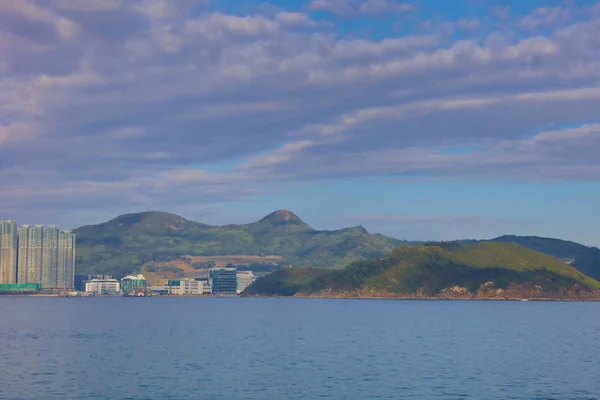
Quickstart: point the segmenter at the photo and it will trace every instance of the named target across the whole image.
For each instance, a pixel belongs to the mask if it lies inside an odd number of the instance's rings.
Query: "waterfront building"
[[[170,294],[175,295],[197,295],[210,294],[210,287],[206,288],[203,281],[186,278],[187,279],[175,280],[169,280],[166,285],[158,285],[150,287],[150,289],[154,294],[166,295]]]
[[[176,294],[183,295],[200,295],[204,294],[204,285],[202,281],[198,281],[190,279],[184,279],[179,281],[178,289]]]
[[[139,274],[137,275],[129,275],[122,278],[120,283],[121,291],[124,296],[130,296],[142,294],[146,294],[148,290],[148,284],[144,276],[144,275]]]
[[[41,283],[27,283],[25,284],[0,284],[0,294],[29,294],[39,292],[41,289]]]
[[[203,277],[205,278],[195,278],[194,280],[202,282],[203,286],[203,294],[211,294],[212,292],[212,286],[211,279],[207,277]]]
[[[209,271],[209,277],[211,281],[212,287],[212,292],[216,294],[237,294],[237,268],[210,268]]]
[[[110,278],[108,279],[93,279],[85,283],[85,293],[102,294],[116,294],[120,292],[120,284],[118,280]]]
[[[150,286],[149,289],[152,294],[159,295],[169,295],[172,288],[171,288],[167,285],[156,285],[154,286]]]
[[[244,291],[249,285],[253,283],[256,279],[252,271],[237,271],[237,285],[236,290],[238,294]]]
[[[17,231],[17,227],[15,221],[9,220],[11,221],[0,221],[0,284],[8,285],[17,283],[17,246],[18,242]]]
[[[112,279],[114,278],[110,275],[96,274],[90,274],[86,275],[75,275],[74,282],[75,280],[75,290],[82,292],[85,292],[86,288],[86,283],[90,281],[95,279],[104,280],[108,279]]]

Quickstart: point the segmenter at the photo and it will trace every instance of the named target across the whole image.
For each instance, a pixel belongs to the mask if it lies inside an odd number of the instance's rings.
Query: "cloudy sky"
[[[55,223],[65,228],[101,222],[126,212],[163,210],[211,224],[251,222],[278,208],[290,209],[316,228],[329,229],[361,224],[370,230],[406,239],[488,238],[505,233],[544,235],[600,246],[600,5],[599,1],[506,0],[276,0],[0,0],[0,219],[15,219],[21,223]]]

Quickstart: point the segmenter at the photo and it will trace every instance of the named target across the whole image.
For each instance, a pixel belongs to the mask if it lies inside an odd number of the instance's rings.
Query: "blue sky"
[[[54,223],[66,228],[104,221],[126,212],[164,210],[210,224],[252,222],[277,209],[290,209],[317,229],[332,229],[361,224],[369,230],[407,239],[491,238],[505,233],[557,237],[600,246],[600,73],[600,3],[596,1],[386,0],[225,1],[191,0],[16,0],[0,3],[0,165],[0,219],[15,219],[21,223]]]

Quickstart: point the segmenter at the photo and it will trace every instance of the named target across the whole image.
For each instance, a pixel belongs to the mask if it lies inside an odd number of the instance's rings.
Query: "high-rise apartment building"
[[[59,230],[56,226],[30,225],[24,225],[18,229],[18,256],[17,269],[18,283],[41,283],[43,289],[69,289],[74,287],[75,257],[75,235],[68,231]]]
[[[56,271],[57,269],[56,287],[61,288],[74,288],[75,266],[76,238],[74,234],[69,231],[62,231],[58,231],[57,250],[57,260]]]
[[[53,225],[47,227],[43,227],[42,242],[42,288],[55,288],[59,287],[58,282],[58,228]]]
[[[42,224],[33,226],[28,225],[24,225],[18,229],[18,246],[19,250],[18,257],[18,283],[22,284],[27,283],[42,283],[42,257],[43,235],[44,228]]]
[[[17,276],[17,227],[15,221],[0,221],[0,284],[15,284]]]

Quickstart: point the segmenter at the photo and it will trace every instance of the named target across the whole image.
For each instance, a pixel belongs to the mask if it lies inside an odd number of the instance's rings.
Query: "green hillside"
[[[420,293],[425,296],[437,296],[454,287],[458,287],[472,295],[484,291],[489,295],[518,290],[533,298],[536,293],[546,295],[572,290],[592,291],[600,288],[600,282],[586,276],[572,267],[550,256],[512,244],[484,242],[471,244],[447,244],[419,246],[406,246],[394,249],[392,253],[380,259],[363,260],[352,263],[342,270],[319,272],[306,269],[285,268],[258,280],[246,290],[245,295],[284,295],[325,293],[333,296],[346,293],[355,294],[365,290],[382,295],[413,295]]]
[[[104,273],[119,276],[136,271],[145,263],[152,261],[168,261],[182,256],[269,255],[282,256],[281,264],[325,268],[342,268],[350,262],[364,258],[378,258],[387,254],[395,247],[403,245],[402,241],[379,235],[369,234],[362,226],[333,231],[319,231],[312,228],[290,211],[279,210],[254,223],[240,225],[212,226],[194,222],[173,214],[158,212],[148,212],[123,215],[102,224],[86,226],[76,229],[77,241],[77,274]]]
[[[514,243],[526,248],[541,252],[558,258],[569,263],[583,273],[600,281],[600,248],[585,246],[574,242],[557,239],[532,236],[522,236],[506,235],[490,240],[493,242]]]

